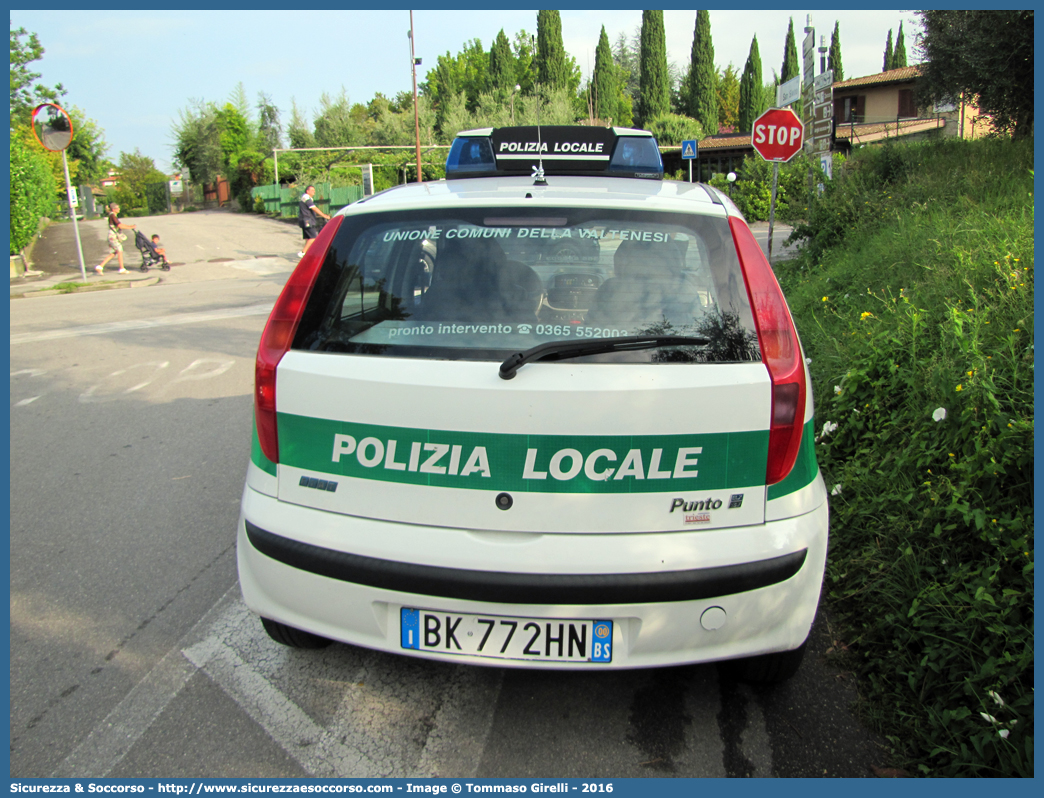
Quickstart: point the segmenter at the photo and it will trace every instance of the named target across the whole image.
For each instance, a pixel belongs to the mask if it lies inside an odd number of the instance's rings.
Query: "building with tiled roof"
[[[832,90],[834,133],[830,150],[846,152],[856,147],[890,138],[900,137],[909,140],[931,135],[958,136],[973,138],[987,133],[987,125],[978,119],[978,109],[968,103],[918,109],[916,103],[915,86],[920,73],[920,66],[915,65],[833,83]],[[745,158],[754,155],[749,133],[729,133],[705,138],[699,142],[699,154],[693,165],[693,179],[707,180],[714,174],[721,174],[740,169]],[[680,147],[661,147],[667,173],[689,168],[681,158]]]
[[[835,91],[859,87],[885,85],[893,83],[905,83],[916,79],[920,73],[920,65],[915,65],[891,70],[862,77],[836,82],[832,85]]]
[[[849,123],[890,122],[918,117],[918,112],[914,100],[914,85],[920,73],[918,65],[896,69],[833,84],[834,119],[839,124]]]

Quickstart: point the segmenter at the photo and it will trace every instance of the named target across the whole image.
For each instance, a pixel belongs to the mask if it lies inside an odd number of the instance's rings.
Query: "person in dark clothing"
[[[318,234],[318,217],[329,220],[329,216],[321,211],[314,204],[315,186],[309,185],[299,201],[298,223],[301,228],[304,241],[303,249],[298,253],[298,258],[303,257]]]

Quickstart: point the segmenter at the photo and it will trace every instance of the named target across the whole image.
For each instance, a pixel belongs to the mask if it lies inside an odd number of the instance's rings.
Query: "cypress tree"
[[[640,51],[639,108],[638,116],[641,124],[646,125],[657,117],[670,112],[670,82],[668,72],[663,14],[663,10],[644,10],[642,14],[641,43]]]
[[[619,123],[618,107],[619,103],[619,87],[617,79],[617,69],[614,63],[611,49],[604,25],[603,24],[596,50],[594,71],[592,79],[593,101],[594,113],[597,118],[604,120],[612,119]]]
[[[885,48],[882,71],[892,70],[893,56],[892,29],[889,29],[887,37],[886,50]]]
[[[831,38],[831,42],[828,56],[829,60],[829,68],[834,71],[833,81],[839,82],[844,80],[839,32],[839,23],[835,21],[835,27]]]
[[[902,23],[900,23],[893,52],[892,65],[892,69],[902,68],[907,66],[907,58]]]
[[[800,75],[800,65],[796,48],[796,43],[793,22],[791,17],[785,41],[783,61],[780,73],[779,83],[784,84],[789,80]]]
[[[691,55],[687,110],[688,115],[698,120],[707,135],[716,135],[718,130],[717,74],[714,62],[714,51],[711,37],[709,11],[699,9],[697,13]]]
[[[748,56],[740,82],[739,117],[738,124],[740,132],[751,132],[754,120],[760,115],[764,89],[762,81],[762,67],[756,35],[752,41]]]
[[[516,83],[515,66],[515,60],[510,43],[502,28],[496,38],[489,54],[489,81],[494,92],[503,99],[510,95]]]
[[[734,66],[730,63],[726,69],[716,77],[717,84],[716,89],[718,108],[719,131],[723,126],[735,130],[738,125],[739,101],[739,78]]]
[[[551,90],[568,86],[568,72],[562,35],[560,11],[556,10],[539,10],[537,20],[537,43],[538,81],[545,90]]]

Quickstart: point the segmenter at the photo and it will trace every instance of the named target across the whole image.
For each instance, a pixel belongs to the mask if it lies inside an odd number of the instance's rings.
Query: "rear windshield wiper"
[[[633,351],[679,345],[704,346],[710,343],[710,339],[698,337],[669,335],[642,335],[640,336],[626,336],[579,341],[554,341],[538,345],[522,352],[515,353],[506,358],[500,366],[499,375],[504,380],[512,379],[519,368],[528,362],[536,360],[561,360],[595,354],[622,351]]]

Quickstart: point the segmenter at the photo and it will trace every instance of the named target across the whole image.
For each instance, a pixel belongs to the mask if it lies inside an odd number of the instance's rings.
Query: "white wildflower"
[[[834,391],[836,395],[840,395],[842,393],[842,389],[839,385],[835,385],[834,387]]]
[[[996,718],[989,714],[984,712],[980,712],[980,715],[986,720],[991,723],[995,725],[999,725],[999,721]]]
[[[946,419],[947,415],[947,410],[943,407],[939,407],[933,412],[932,417],[935,422],[940,422]]]
[[[1010,733],[1008,729],[1000,729],[998,732],[999,736],[1004,739],[1007,739]]]
[[[1004,700],[993,690],[989,690],[988,694],[999,706],[1003,707],[1005,704]]]
[[[837,483],[839,484],[835,485],[831,492],[831,496],[836,496],[842,494],[842,483]]]
[[[820,435],[815,438],[817,443],[827,436],[838,429],[838,423],[828,421],[825,422],[821,431]]]

